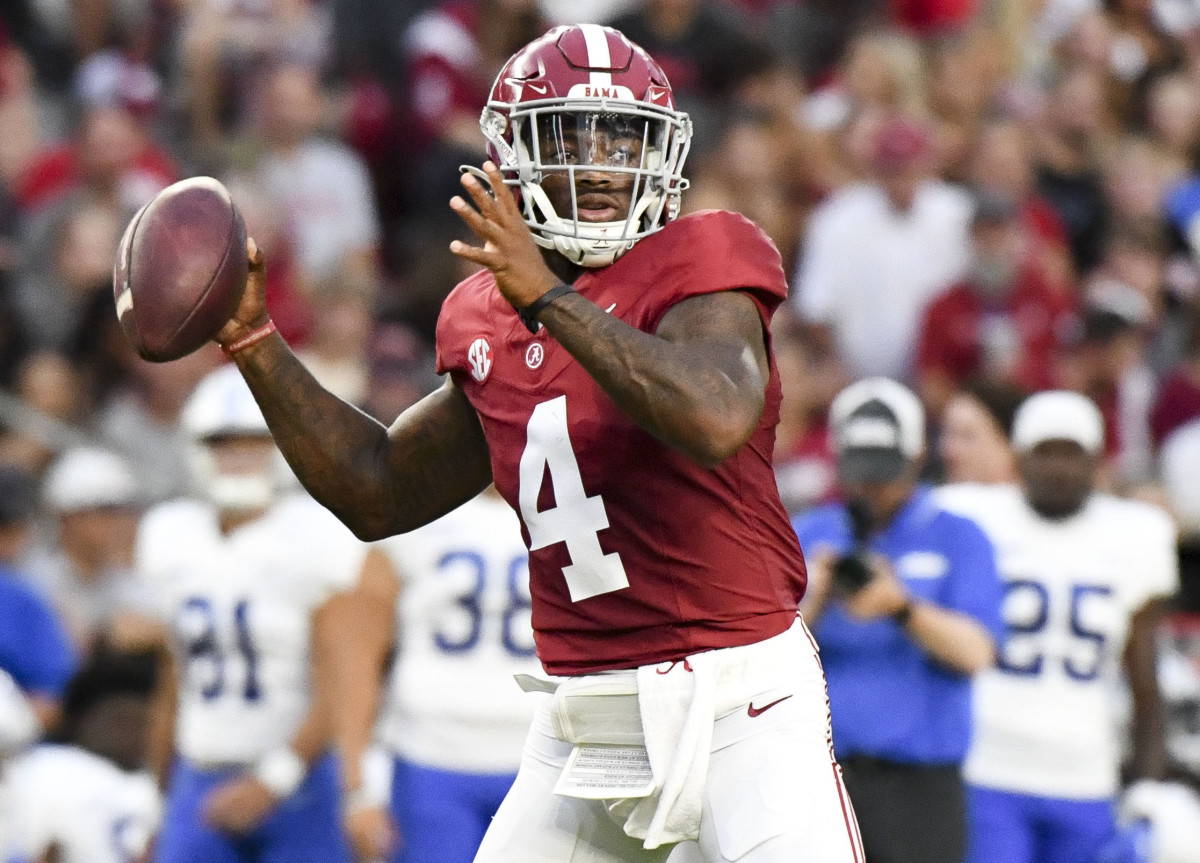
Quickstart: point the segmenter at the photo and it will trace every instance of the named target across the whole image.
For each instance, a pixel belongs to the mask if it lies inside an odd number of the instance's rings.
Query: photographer
[[[858,819],[868,863],[959,863],[965,852],[965,793],[960,768],[971,735],[970,676],[992,664],[1001,633],[1000,588],[992,546],[975,523],[940,509],[918,477],[924,450],[924,415],[919,401],[911,391],[891,380],[873,377],[846,388],[832,403],[830,422],[845,501],[806,513],[793,523],[804,548],[809,549],[810,586],[801,607],[819,642],[831,703],[834,745]]]

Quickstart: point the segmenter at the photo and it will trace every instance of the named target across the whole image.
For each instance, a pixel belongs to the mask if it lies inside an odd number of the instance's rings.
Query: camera
[[[851,551],[837,558],[833,564],[831,577],[834,589],[843,596],[852,596],[864,588],[873,578],[871,555],[866,543],[873,526],[873,516],[869,507],[865,502],[853,500],[847,503],[847,511],[851,524],[851,533],[854,543]]]

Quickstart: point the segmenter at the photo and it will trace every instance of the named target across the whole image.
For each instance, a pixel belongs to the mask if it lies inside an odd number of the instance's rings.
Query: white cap
[[[1100,452],[1104,442],[1104,422],[1099,410],[1091,400],[1082,394],[1070,391],[1058,390],[1037,393],[1024,401],[1015,413],[1012,436],[1013,447],[1019,452],[1027,451],[1046,441],[1057,440],[1073,441],[1092,454]]]
[[[270,436],[270,432],[265,419],[249,388],[235,364],[226,364],[209,373],[197,385],[181,410],[180,424],[194,441],[224,435]]]
[[[1194,419],[1172,431],[1163,442],[1160,451],[1159,462],[1160,472],[1167,498],[1183,532],[1200,535],[1200,484],[1197,480],[1200,475],[1200,419]]]
[[[835,398],[830,408],[830,421],[835,449],[839,459],[839,470],[843,479],[877,481],[896,479],[923,451],[925,434],[924,411],[919,399],[911,390],[891,379],[876,377],[859,381],[842,390]]]
[[[44,480],[43,493],[47,505],[51,510],[61,513],[113,506],[135,506],[139,502],[137,484],[132,470],[125,459],[109,451],[92,447],[80,447],[67,451],[48,470]]]

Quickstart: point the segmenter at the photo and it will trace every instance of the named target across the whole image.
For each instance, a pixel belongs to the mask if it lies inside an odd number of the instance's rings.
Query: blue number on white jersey
[[[471,590],[455,596],[454,603],[465,615],[462,625],[455,627],[439,626],[434,633],[434,640],[440,650],[450,653],[467,652],[477,645],[483,628],[484,614],[483,597],[489,582],[501,574],[489,572],[488,560],[478,551],[455,550],[445,553],[437,563],[437,571],[441,576],[465,568],[471,575]],[[535,645],[522,643],[515,636],[514,631],[521,615],[528,612],[531,602],[528,593],[528,555],[522,554],[510,560],[503,574],[506,586],[507,602],[502,614],[501,641],[506,652],[515,657],[532,657],[535,653]]]
[[[231,653],[220,644],[218,615],[210,600],[204,597],[190,597],[183,605],[180,613],[179,630],[185,642],[188,666],[187,673],[188,680],[203,680],[200,691],[206,702],[220,697],[226,690],[226,665]],[[232,617],[235,636],[234,652],[241,660],[245,669],[245,677],[241,695],[245,701],[253,703],[260,699],[262,694],[258,671],[258,651],[253,642],[250,629],[250,605],[248,600],[240,599],[234,606]]]
[[[1000,671],[1014,675],[1037,676],[1045,670],[1045,657],[1040,638],[1052,617],[1050,592],[1040,582],[1026,578],[1014,578],[1005,583],[1005,619],[1008,636],[997,658],[996,666]],[[1074,638],[1095,646],[1090,659],[1080,663],[1072,655],[1063,656],[1063,667],[1068,677],[1083,682],[1094,680],[1100,674],[1108,638],[1105,633],[1087,628],[1083,609],[1090,602],[1107,600],[1113,594],[1110,586],[1077,583],[1070,586],[1069,629]],[[1028,653],[1020,647],[1033,647],[1036,652]]]

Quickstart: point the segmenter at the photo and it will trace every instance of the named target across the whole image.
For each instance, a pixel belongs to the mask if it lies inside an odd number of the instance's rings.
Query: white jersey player
[[[1125,664],[1134,700],[1134,768],[1152,777],[1164,768],[1154,661],[1154,636],[1163,600],[1177,589],[1177,566],[1174,529],[1169,517],[1156,507],[1091,490],[1103,438],[1103,422],[1093,403],[1076,393],[1049,392],[1033,396],[1020,407],[1014,423],[1013,442],[1019,456],[1020,485],[949,486],[940,491],[943,505],[976,520],[993,541],[1006,591],[1004,609],[1008,638],[994,669],[975,679],[976,730],[964,771],[972,789],[972,863],[1066,863],[1091,860],[1115,832],[1111,802],[1119,788],[1120,744],[1114,694]]]
[[[137,570],[154,591],[171,629],[176,667],[174,742],[176,757],[168,787],[168,807],[156,858],[161,863],[287,861],[321,863],[348,860],[348,849],[340,830],[340,793],[335,763],[327,752],[333,727],[325,662],[334,634],[321,614],[333,597],[353,587],[364,548],[329,512],[302,493],[276,499],[272,469],[275,452],[259,410],[237,370],[226,366],[201,382],[185,409],[182,422],[208,458],[207,499],[173,501],[147,512],[139,532]]]
[[[150,772],[128,772],[102,757],[75,746],[45,745],[36,747],[5,767],[6,817],[9,821],[9,859],[20,861],[56,860],[60,863],[132,863],[143,860],[161,818],[161,797]]]
[[[391,860],[407,863],[470,863],[490,820],[516,774],[538,697],[520,691],[513,674],[544,675],[535,654],[530,618],[527,553],[516,516],[504,500],[490,490],[424,528],[377,543],[365,564],[361,591],[371,597],[354,616],[360,632],[372,631],[347,658],[358,668],[341,679],[355,688],[338,701],[346,707],[347,764],[356,764],[370,732],[371,715],[365,695],[378,687],[378,669],[393,642],[395,654],[376,728],[376,739],[392,759],[391,812],[402,839],[393,844]],[[366,831],[381,824],[378,811],[350,814],[350,830],[363,856],[386,852]],[[357,789],[363,779],[351,774],[346,786]],[[366,794],[362,803],[380,803]]]
[[[154,779],[145,766],[146,734],[156,673],[154,658],[144,654],[118,654],[101,649],[73,676],[64,696],[62,720],[56,730],[62,743],[39,746],[4,764],[0,806],[0,859],[22,863],[142,863],[161,817],[161,800]]]

